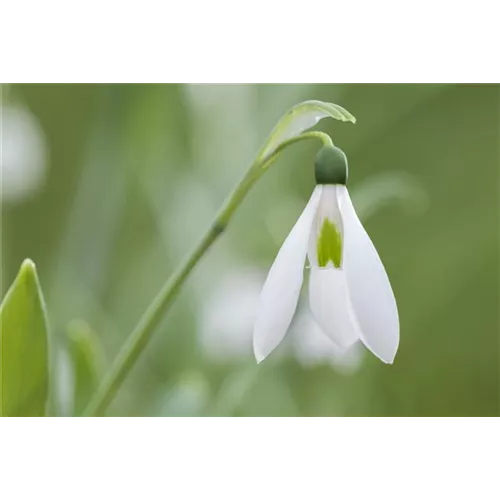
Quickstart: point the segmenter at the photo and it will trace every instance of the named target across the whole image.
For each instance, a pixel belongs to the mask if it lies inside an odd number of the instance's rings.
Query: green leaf
[[[74,398],[73,403],[73,411],[74,415],[81,415],[89,401],[91,396],[95,391],[102,375],[104,362],[103,351],[99,340],[97,336],[87,323],[82,320],[74,320],[68,326],[68,348],[72,364],[73,372],[73,394]]]
[[[314,126],[323,118],[330,117],[342,121],[356,123],[355,117],[344,108],[333,103],[329,103],[315,100],[309,100],[296,105],[287,112],[280,120],[271,133],[267,141],[260,154],[260,158],[265,158],[271,155],[281,143],[299,135],[306,130]]]
[[[7,292],[0,306],[0,416],[44,416],[48,390],[48,332],[45,306],[34,263],[27,258],[22,264],[16,279]]]

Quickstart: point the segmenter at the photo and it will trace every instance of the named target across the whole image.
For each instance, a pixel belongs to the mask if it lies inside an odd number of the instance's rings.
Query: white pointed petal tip
[[[395,358],[398,350],[399,344],[399,337],[394,344],[384,351],[378,350],[377,352],[366,344],[373,354],[379,358],[383,362],[390,365],[394,364]]]
[[[263,355],[258,348],[254,345],[254,354],[257,364],[259,364],[266,359],[267,355]]]
[[[385,332],[379,335],[377,340],[370,338],[362,333],[360,336],[362,342],[374,355],[384,363],[389,365],[393,365],[399,345],[399,331],[396,333],[393,332],[389,334]]]
[[[395,355],[390,358],[385,358],[377,354],[377,352],[372,349],[366,344],[364,345],[381,361],[385,364],[390,365],[391,365],[394,363]]]

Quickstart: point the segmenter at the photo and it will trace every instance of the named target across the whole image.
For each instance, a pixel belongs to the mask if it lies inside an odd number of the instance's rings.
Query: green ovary
[[[317,244],[317,251],[318,267],[327,267],[328,263],[331,261],[336,268],[340,268],[342,253],[342,238],[340,233],[332,222],[325,218],[319,233]]]

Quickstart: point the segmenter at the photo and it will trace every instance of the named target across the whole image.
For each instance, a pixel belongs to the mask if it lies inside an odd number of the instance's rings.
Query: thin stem
[[[259,155],[257,159],[237,186],[227,200],[204,236],[189,256],[166,282],[149,306],[133,331],[120,350],[109,371],[98,388],[84,413],[87,416],[98,416],[104,414],[124,380],[148,342],[161,319],[183,284],[201,258],[226,228],[232,216],[254,184],[278,157],[281,151],[293,143],[314,138],[319,139],[326,145],[332,145],[330,137],[322,132],[314,131],[305,133],[283,142],[269,155],[263,158]]]

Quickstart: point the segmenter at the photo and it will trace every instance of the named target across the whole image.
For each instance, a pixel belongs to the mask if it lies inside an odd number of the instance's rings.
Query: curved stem
[[[244,177],[238,184],[221,209],[208,230],[193,251],[166,282],[151,303],[135,328],[122,347],[85,411],[84,416],[96,416],[104,414],[124,380],[148,342],[161,319],[183,284],[201,258],[226,228],[232,216],[251,188],[264,172],[272,165],[279,155],[288,146],[299,141],[316,138],[322,141],[324,145],[333,145],[330,137],[322,132],[315,131],[305,133],[283,142],[269,155],[254,162]]]

